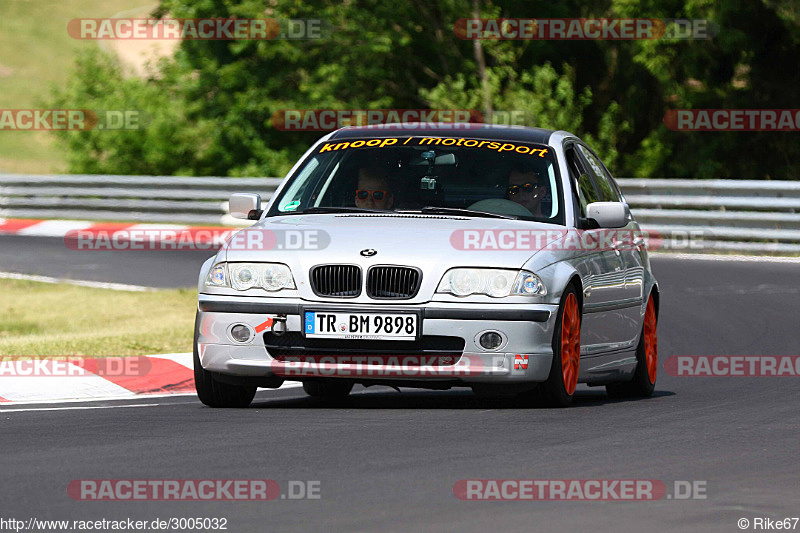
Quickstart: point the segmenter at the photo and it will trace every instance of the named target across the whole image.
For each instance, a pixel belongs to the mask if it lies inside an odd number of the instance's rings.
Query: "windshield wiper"
[[[426,206],[417,211],[411,211],[414,212],[419,212],[425,214],[461,215],[488,218],[495,218],[517,220],[519,217],[511,215],[506,215],[461,208],[439,207],[431,206]]]
[[[315,207],[311,207],[301,211],[294,212],[293,214],[312,214],[335,213],[388,213],[392,211],[387,210],[352,207],[319,206]],[[285,213],[289,215],[293,213]]]

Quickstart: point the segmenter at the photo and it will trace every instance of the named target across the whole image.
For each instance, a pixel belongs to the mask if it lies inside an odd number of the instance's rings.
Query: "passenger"
[[[395,202],[389,184],[390,180],[385,170],[379,167],[364,167],[359,170],[357,189],[355,195],[355,205],[360,208],[377,209],[381,209],[390,210]]]

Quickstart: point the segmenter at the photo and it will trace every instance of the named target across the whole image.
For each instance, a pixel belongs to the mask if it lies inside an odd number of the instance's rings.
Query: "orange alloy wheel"
[[[576,389],[578,377],[580,350],[580,315],[576,295],[570,292],[565,301],[561,327],[561,358],[564,387],[567,394],[572,395]]]
[[[654,303],[651,297],[647,306],[644,321],[644,346],[646,366],[650,383],[654,384],[656,380],[657,368],[658,363],[657,358],[657,322]]]

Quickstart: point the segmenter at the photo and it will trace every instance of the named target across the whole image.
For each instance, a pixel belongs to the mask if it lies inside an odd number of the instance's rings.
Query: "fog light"
[[[245,343],[250,340],[252,335],[251,330],[248,326],[242,324],[238,324],[231,327],[230,334],[234,341],[241,343]]]
[[[489,332],[482,334],[479,340],[480,345],[485,349],[490,350],[497,349],[502,343],[502,337],[499,333],[495,332]]]

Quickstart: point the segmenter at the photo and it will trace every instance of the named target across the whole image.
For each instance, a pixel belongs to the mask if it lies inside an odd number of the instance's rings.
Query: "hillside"
[[[156,5],[153,0],[3,0],[0,4],[0,109],[38,108],[49,93],[51,85],[64,82],[72,65],[73,55],[83,47],[98,46],[97,42],[76,40],[67,35],[66,27],[70,19],[85,17],[96,18],[113,16],[124,11],[133,10],[129,15],[143,16]],[[47,132],[24,131],[20,132],[0,131],[0,172],[33,173],[66,172],[65,157]]]

